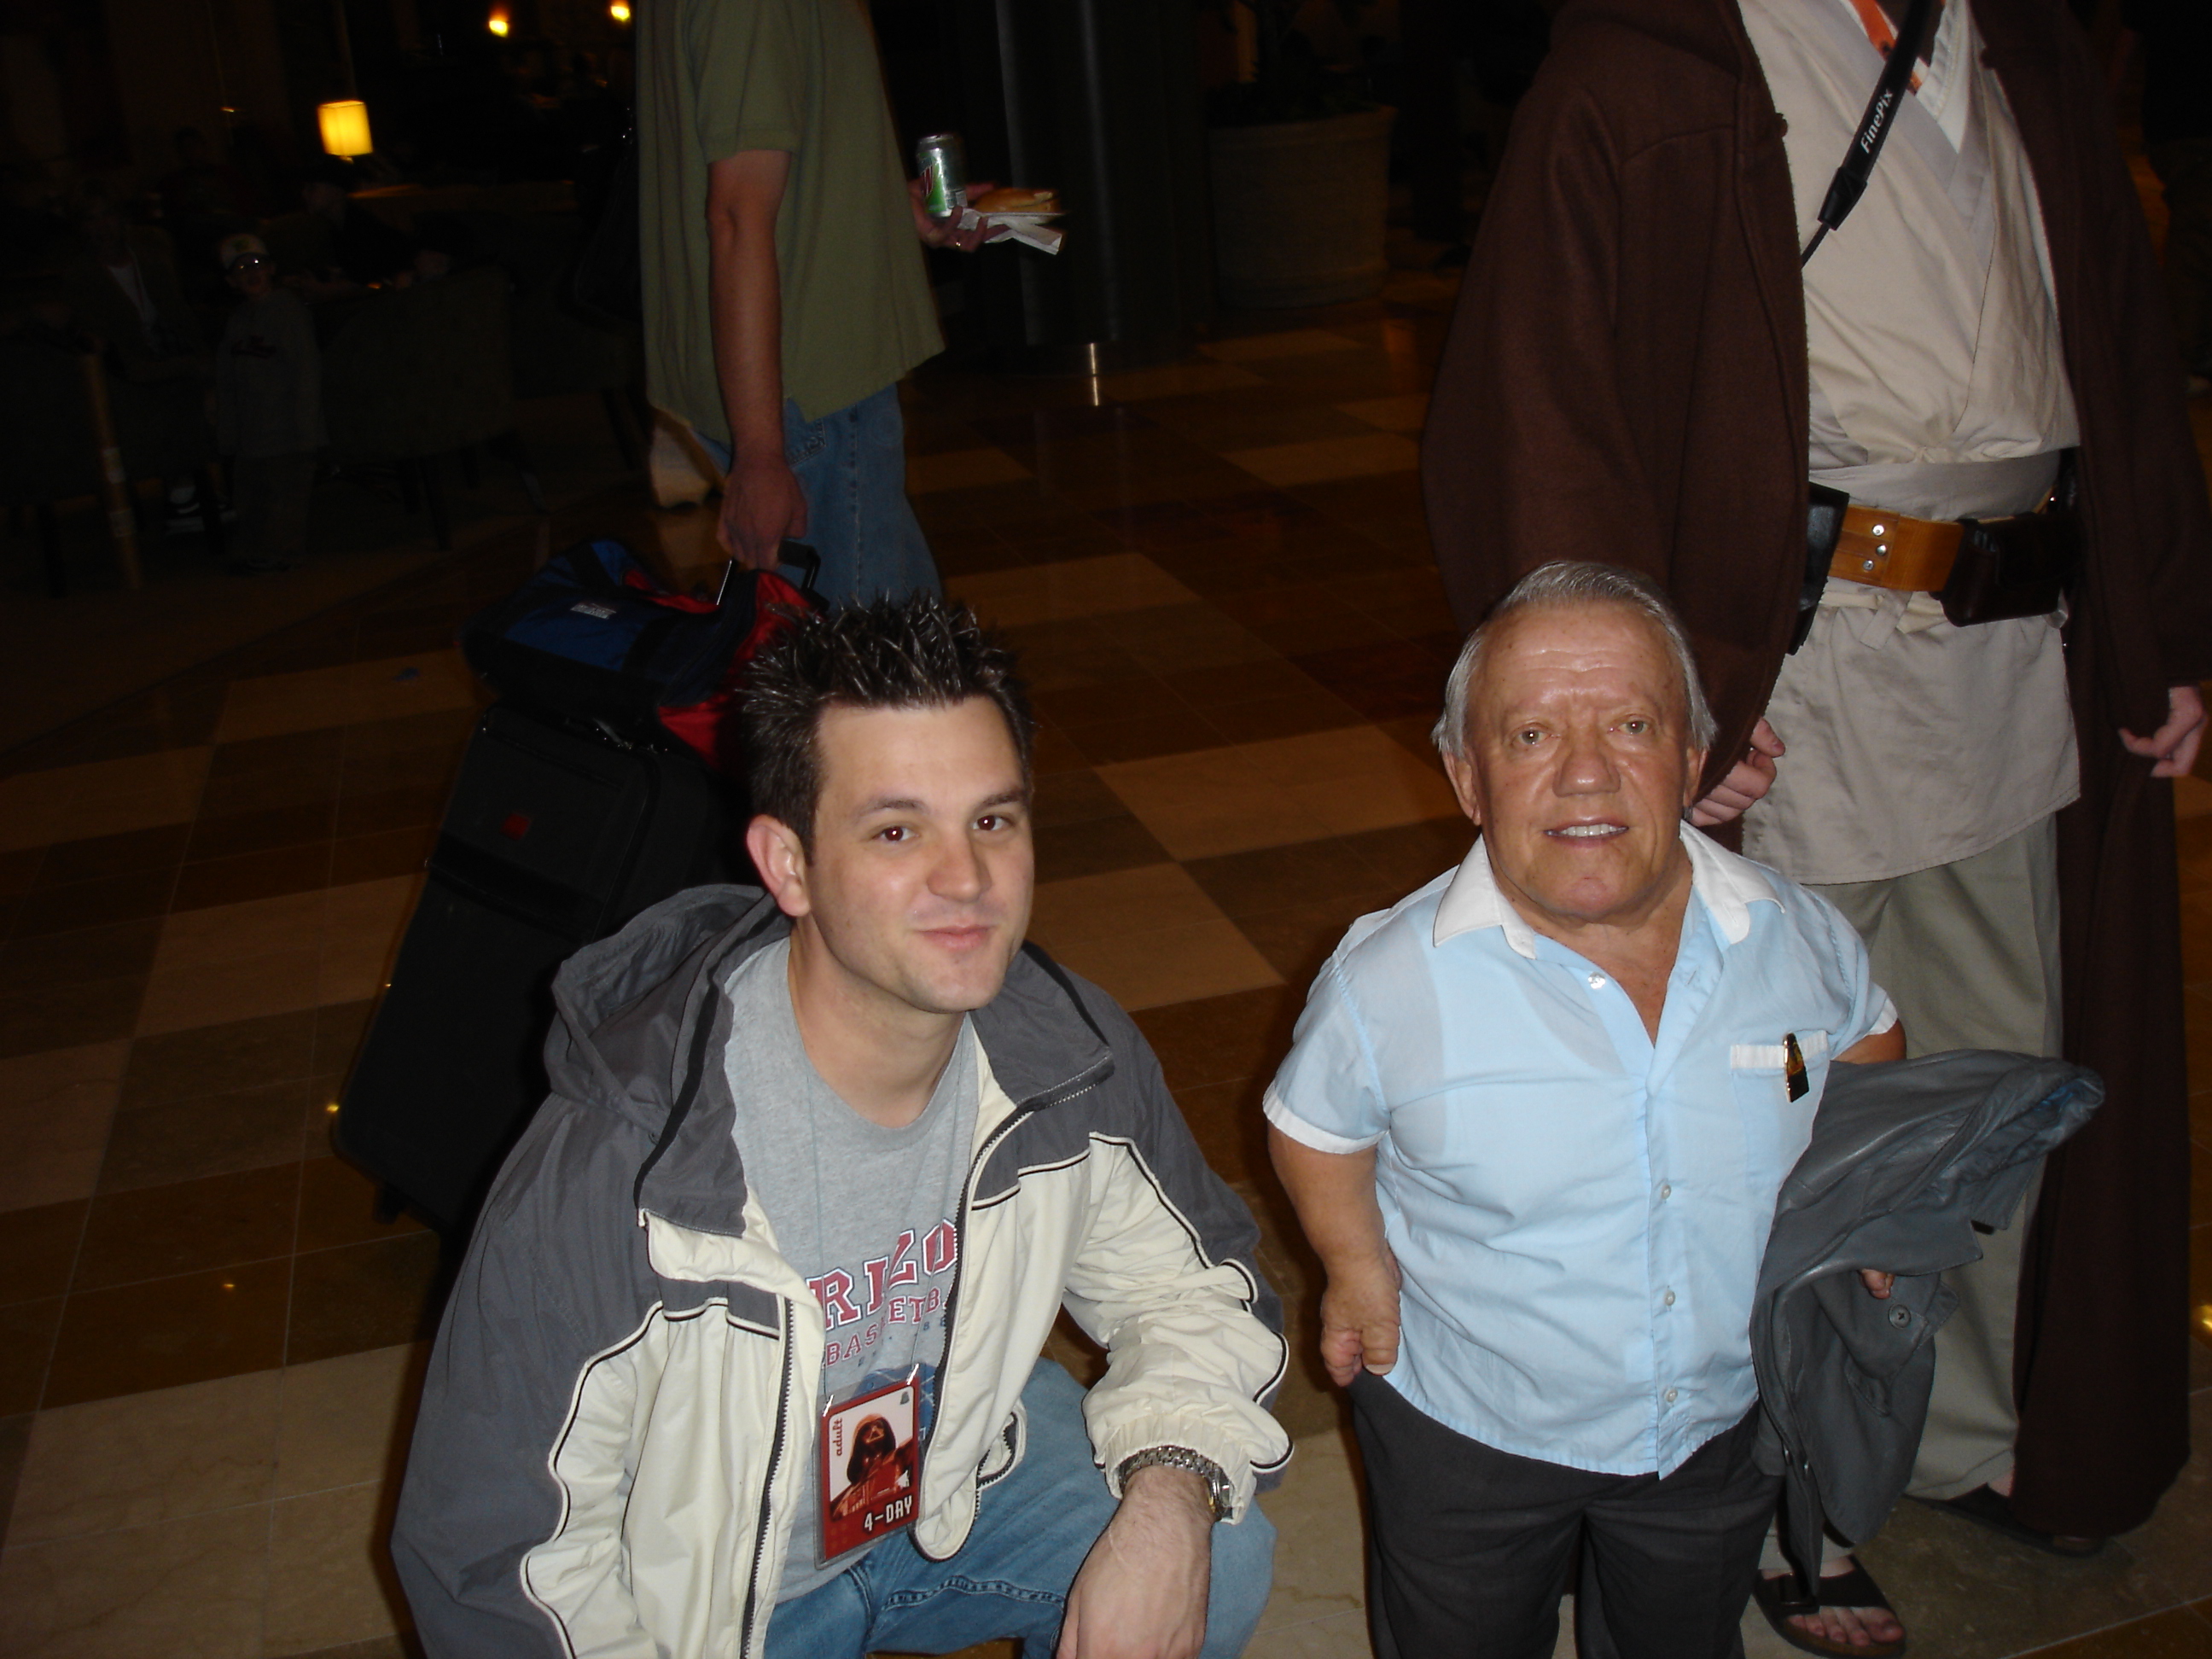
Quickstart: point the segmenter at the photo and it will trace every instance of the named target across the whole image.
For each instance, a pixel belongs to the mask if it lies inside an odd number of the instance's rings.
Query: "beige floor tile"
[[[1075,942],[1223,919],[1224,915],[1181,864],[1159,863],[1039,884],[1033,902],[1030,933],[1051,951]]]
[[[402,876],[175,914],[166,921],[137,1026],[143,1035],[371,998],[378,992],[419,890],[420,876]]]
[[[1199,597],[1143,554],[1127,553],[963,576],[947,583],[953,597],[969,604],[987,623],[1000,627],[1017,627],[1101,614],[1194,603]]]
[[[120,1041],[33,1054],[0,1060],[0,1146],[8,1149],[0,1162],[0,1212],[85,1198],[94,1190],[129,1047]]]
[[[216,741],[224,743],[467,707],[479,699],[477,683],[456,648],[238,680],[231,684]]]
[[[1098,386],[1107,396],[1122,402],[1142,401],[1156,398],[1207,393],[1262,383],[1261,378],[1227,362],[1190,362],[1102,376]]]
[[[322,890],[309,890],[173,914],[166,919],[152,970],[155,977],[316,947],[325,907]]]
[[[255,1504],[120,1532],[9,1547],[0,1559],[0,1659],[251,1659],[259,1654],[270,1527],[270,1506]]]
[[[1429,399],[1425,394],[1407,393],[1353,401],[1336,405],[1342,412],[1389,432],[1418,433],[1425,423]]]
[[[1218,362],[1231,363],[1362,349],[1360,342],[1326,331],[1309,329],[1233,337],[1205,343],[1199,349]]]
[[[992,447],[908,456],[907,463],[907,489],[911,495],[1029,479],[1033,474],[1004,451]]]
[[[320,950],[313,945],[237,960],[192,965],[166,974],[157,972],[149,981],[137,1026],[138,1035],[148,1036],[292,1012],[317,1006]]]
[[[1244,1650],[1245,1659],[1370,1659],[1371,1652],[1364,1611],[1345,1613],[1311,1621],[1276,1628],[1262,1627]]]
[[[1125,933],[1084,940],[1055,955],[1080,974],[1099,984],[1125,1008],[1133,1011],[1282,983],[1281,976],[1231,922],[1224,919],[1140,933]]]
[[[1099,775],[1174,856],[1187,859],[1257,848],[1457,815],[1457,804],[1442,777],[1373,726],[1361,726],[1254,744],[1100,767]]]
[[[410,875],[326,890],[316,1000],[319,1006],[368,1000],[380,993],[422,886],[422,877]]]
[[[137,1527],[267,1500],[275,1469],[279,1374],[272,1370],[44,1411],[34,1420],[7,1533],[10,1546]]]
[[[60,842],[117,834],[191,820],[198,810],[211,750],[204,745],[155,751],[147,755],[17,775],[0,781],[0,851],[10,851]]]
[[[428,1345],[410,1343],[287,1368],[282,1375],[276,1450],[276,1494],[281,1498],[384,1480],[397,1474],[411,1427]]]
[[[380,1483],[368,1483],[279,1501],[275,1506],[269,1550],[268,1589],[263,1652],[270,1656],[310,1652],[386,1636],[403,1627],[398,1592],[387,1556],[388,1518]]]
[[[1030,933],[1057,958],[1103,987],[1127,1009],[1150,1007],[1281,983],[1280,976],[1178,864],[1159,864],[1046,884],[1039,889]]]
[[[1344,1435],[1334,1431],[1301,1438],[1282,1484],[1260,1501],[1278,1531],[1273,1590],[1258,1627],[1262,1633],[1289,1626],[1359,1612],[1364,1606],[1364,1564],[1361,1493],[1358,1474]]]
[[[1312,440],[1226,452],[1223,459],[1279,488],[1344,478],[1417,470],[1419,463],[1419,447],[1396,431],[1373,434]]]

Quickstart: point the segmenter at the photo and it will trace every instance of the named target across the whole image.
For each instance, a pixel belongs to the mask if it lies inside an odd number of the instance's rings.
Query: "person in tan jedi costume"
[[[2106,1110],[2049,1165],[2033,1213],[1990,1242],[1995,1278],[1946,1332],[1935,1418],[1977,1373],[1916,1474],[1916,1493],[2046,1547],[2075,1551],[2143,1522],[2186,1456],[2186,1129],[2170,775],[2191,765],[2203,716],[2196,683],[2212,670],[2212,517],[2179,392],[2157,275],[2096,66],[2057,0],[1953,0],[1930,29],[1918,78],[1855,216],[1800,270],[1815,208],[1881,71],[1887,7],[1844,0],[1569,0],[1487,208],[1436,387],[1423,459],[1437,556],[1460,622],[1471,626],[1522,573],[1553,558],[1609,558],[1659,579],[1689,627],[1721,726],[1697,822],[1717,826],[1744,811],[1746,849],[1837,898],[1866,933],[1917,1052],[1964,1044],[2064,1051],[2110,1084]],[[2051,616],[1954,628],[1929,595],[1831,580],[1802,651],[1789,655],[1805,581],[1809,475],[1870,506],[1937,521],[2033,508],[2067,449],[2076,449],[2084,556],[2063,609]],[[1796,1634],[1850,1646],[1851,1622],[1801,1620]],[[1886,1616],[1857,1629],[1881,1651],[1901,1634]]]

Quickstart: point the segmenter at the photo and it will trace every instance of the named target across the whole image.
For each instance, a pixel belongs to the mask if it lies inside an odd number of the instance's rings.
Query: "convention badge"
[[[822,1412],[817,1452],[822,1528],[817,1561],[821,1565],[909,1526],[915,1515],[917,1495],[919,1368],[915,1367],[902,1379],[855,1398],[826,1405]]]
[[[1809,1079],[1806,1063],[1797,1039],[1794,1033],[1785,1035],[1784,1045],[1785,1054],[1785,1073],[1789,1100],[1794,1102],[1803,1098],[1809,1091]]]

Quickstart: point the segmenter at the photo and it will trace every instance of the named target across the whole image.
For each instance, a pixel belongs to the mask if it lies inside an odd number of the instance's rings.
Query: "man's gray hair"
[[[1504,624],[1521,612],[1608,605],[1627,610],[1647,620],[1662,638],[1683,686],[1689,745],[1697,751],[1710,750],[1717,728],[1685,629],[1662,591],[1645,576],[1624,568],[1596,562],[1555,561],[1539,567],[1522,578],[1468,636],[1448,679],[1444,709],[1431,733],[1437,748],[1448,757],[1465,759],[1468,698],[1481,673],[1492,641]]]

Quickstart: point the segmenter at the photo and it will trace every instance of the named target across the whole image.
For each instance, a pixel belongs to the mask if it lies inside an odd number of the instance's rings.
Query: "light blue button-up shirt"
[[[1404,1279],[1401,1357],[1387,1380],[1434,1419],[1494,1449],[1591,1472],[1667,1474],[1743,1417],[1756,1398],[1747,1329],[1753,1294],[1780,1185],[1806,1146],[1831,1058],[1895,1021],[1856,934],[1826,900],[1685,828],[1693,885],[1655,1042],[1625,990],[1588,959],[1529,927],[1498,887],[1480,841],[1460,867],[1352,927],[1315,982],[1287,1058],[1265,1096],[1268,1120],[1302,1144],[1341,1154],[1377,1146],[1377,1197]],[[1802,1053],[1809,1086],[1793,1101],[1785,1069],[1790,1037]]]

